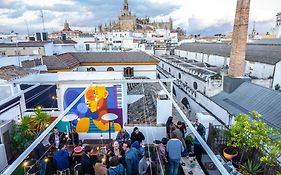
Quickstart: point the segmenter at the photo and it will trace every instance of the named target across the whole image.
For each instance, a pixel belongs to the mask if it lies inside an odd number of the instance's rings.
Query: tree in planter
[[[276,163],[278,157],[281,153],[281,135],[275,130],[274,130],[261,120],[261,115],[255,111],[251,113],[252,118],[245,114],[239,114],[235,119],[235,123],[231,127],[229,132],[230,134],[230,139],[227,144],[228,146],[232,146],[236,148],[240,148],[242,151],[240,162],[240,164],[242,160],[245,152],[251,150],[262,150],[263,155],[260,159],[260,161],[265,163],[269,165],[272,165]]]
[[[25,116],[25,117],[22,118],[20,123],[18,124],[14,123],[13,125],[12,136],[12,144],[15,152],[13,153],[18,153],[24,151],[31,142],[33,139],[33,135],[30,129],[30,117]]]
[[[41,107],[39,107],[35,108],[35,112],[34,110],[35,116],[33,117],[31,117],[31,127],[32,125],[31,129],[33,133],[35,136],[41,133],[44,129],[50,125],[51,121],[51,116],[45,112],[43,112]]]
[[[15,153],[18,153],[24,151],[31,143],[34,139],[36,137],[47,127],[48,127],[51,122],[51,116],[44,112],[43,113],[41,108],[36,108],[34,112],[36,116],[26,116],[22,117],[20,122],[18,124],[14,123],[12,135],[12,142],[13,146],[17,152]]]

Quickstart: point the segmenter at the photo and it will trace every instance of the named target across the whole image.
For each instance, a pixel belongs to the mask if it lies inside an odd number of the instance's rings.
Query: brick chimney
[[[244,74],[245,65],[246,45],[248,33],[249,10],[250,8],[250,0],[237,0],[237,4],[235,17],[234,26],[232,37],[232,46],[230,56],[230,66],[228,71],[228,75],[231,77],[242,77]]]
[[[250,7],[250,0],[237,0],[237,4],[235,18],[233,31],[232,38],[232,46],[230,56],[230,64],[228,72],[228,76],[224,76],[223,90],[228,93],[231,93],[244,82],[249,82],[252,80],[248,77],[244,77],[245,62],[246,48],[248,32],[249,11]]]

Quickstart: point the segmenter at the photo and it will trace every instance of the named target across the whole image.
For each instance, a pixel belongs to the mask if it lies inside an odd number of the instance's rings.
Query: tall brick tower
[[[248,33],[249,10],[250,8],[250,0],[237,0],[237,4],[235,17],[233,33],[232,38],[232,46],[230,56],[230,67],[228,73],[229,76],[234,77],[240,77],[244,75],[245,61],[246,49],[246,45]]]
[[[246,48],[248,32],[249,11],[250,9],[250,0],[237,0],[236,14],[235,15],[234,25],[232,37],[232,46],[230,56],[230,64],[228,72],[228,76],[224,76],[224,82],[223,87],[224,91],[230,93],[232,92],[245,81],[250,81],[250,78],[243,77],[244,75],[245,64]]]

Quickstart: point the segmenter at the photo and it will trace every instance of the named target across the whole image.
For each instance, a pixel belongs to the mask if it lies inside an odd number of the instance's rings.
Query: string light
[[[28,162],[26,161],[22,164],[25,166],[29,165],[28,164]]]
[[[48,127],[49,125],[50,124],[46,124],[45,127]]]
[[[52,108],[51,112],[55,112],[54,108],[53,110]]]
[[[55,100],[57,98],[54,96],[52,96],[52,99]]]
[[[48,158],[46,158],[43,160],[47,163],[48,162]]]

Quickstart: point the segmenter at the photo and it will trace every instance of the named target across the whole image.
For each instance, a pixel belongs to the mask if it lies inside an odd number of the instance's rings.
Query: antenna
[[[24,20],[26,25],[28,36],[28,40],[29,38],[29,34],[30,36],[28,24],[26,20]]]
[[[41,14],[40,16],[42,19],[43,31],[45,31],[44,19],[43,10],[42,9],[40,10]]]

